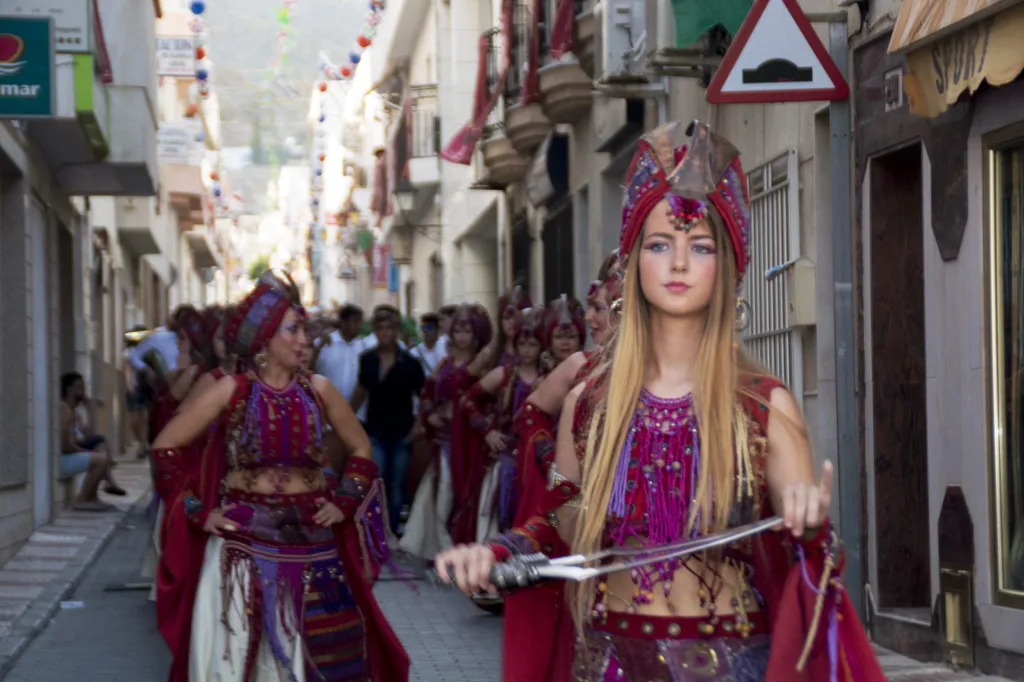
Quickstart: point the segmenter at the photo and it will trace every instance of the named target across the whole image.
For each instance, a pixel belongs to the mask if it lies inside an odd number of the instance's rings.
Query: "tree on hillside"
[[[269,256],[264,254],[259,256],[249,265],[248,274],[250,280],[255,281],[259,279],[266,271],[270,269],[270,263]]]

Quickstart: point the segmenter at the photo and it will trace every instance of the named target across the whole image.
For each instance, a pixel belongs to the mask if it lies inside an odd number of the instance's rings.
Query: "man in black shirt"
[[[413,400],[423,387],[425,378],[421,363],[397,344],[400,314],[393,306],[376,307],[372,317],[373,330],[378,340],[378,345],[360,355],[358,381],[352,402],[352,409],[357,412],[365,400],[367,404],[366,429],[373,448],[373,458],[380,470],[387,494],[389,519],[392,531],[397,533],[403,501],[404,480],[410,457],[410,449],[415,423]]]

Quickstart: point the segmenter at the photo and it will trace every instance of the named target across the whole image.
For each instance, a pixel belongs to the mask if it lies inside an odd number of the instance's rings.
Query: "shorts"
[[[90,459],[93,453],[87,452],[78,452],[80,453],[64,454],[60,455],[60,478],[72,478],[87,471],[89,467]]]
[[[78,440],[77,444],[84,450],[94,450],[101,445],[106,443],[105,437],[101,435],[92,435]]]

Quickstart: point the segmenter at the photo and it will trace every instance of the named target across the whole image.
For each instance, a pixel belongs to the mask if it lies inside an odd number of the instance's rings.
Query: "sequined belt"
[[[590,625],[590,629],[616,634],[622,636],[657,640],[668,639],[690,640],[694,639],[743,638],[751,635],[768,633],[767,620],[764,613],[759,611],[742,616],[735,614],[716,617],[714,621],[707,617],[685,617],[651,616],[618,612],[608,612],[605,617],[594,620]]]
[[[255,504],[268,507],[287,506],[294,506],[302,508],[309,507],[319,507],[317,500],[325,499],[326,491],[313,491],[291,494],[249,492],[235,489],[231,489],[224,492],[224,498],[230,502],[239,502]]]

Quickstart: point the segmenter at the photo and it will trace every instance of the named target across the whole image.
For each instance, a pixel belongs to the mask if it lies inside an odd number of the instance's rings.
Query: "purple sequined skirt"
[[[766,674],[770,649],[770,637],[766,635],[754,636],[747,639],[723,638],[718,639],[654,640],[625,637],[603,632],[589,631],[582,645],[578,646],[574,676],[576,682],[763,682]]]

